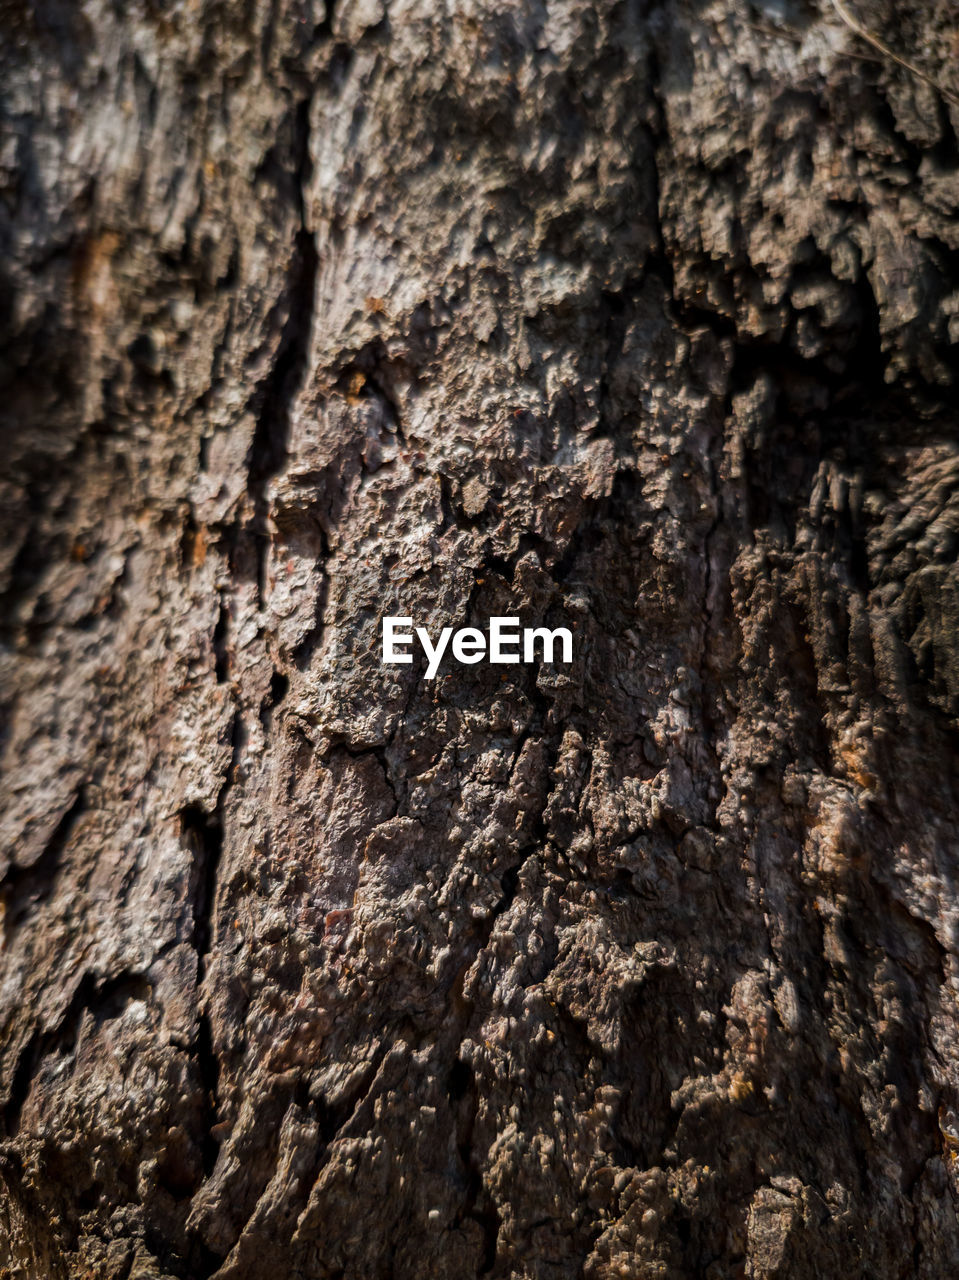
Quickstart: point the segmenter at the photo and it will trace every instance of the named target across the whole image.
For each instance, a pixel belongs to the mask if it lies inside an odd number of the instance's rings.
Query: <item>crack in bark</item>
[[[207,968],[207,958],[213,945],[218,871],[223,851],[225,802],[233,782],[243,735],[240,713],[236,709],[232,724],[233,756],[213,811],[209,812],[196,805],[188,806],[180,814],[182,839],[193,855],[193,944],[197,958],[197,991],[201,992]],[[209,1177],[215,1165],[219,1147],[212,1133],[218,1121],[220,1064],[215,1049],[209,1011],[201,1004],[197,1017],[196,1034],[193,1048],[204,1098],[200,1145],[204,1174]]]
[[[57,876],[64,851],[80,819],[87,810],[84,787],[81,783],[39,856],[29,866],[10,865],[0,884],[0,895],[3,901],[3,931],[7,945],[29,910],[50,897]]]
[[[215,896],[217,871],[223,848],[223,826],[220,804],[211,814],[196,805],[187,806],[180,814],[182,839],[194,856],[193,944],[197,954],[200,982],[204,974],[205,959],[209,952],[212,939],[211,920]]]
[[[21,1113],[42,1060],[53,1052],[71,1055],[76,1051],[84,1014],[88,1012],[105,1020],[118,1018],[131,1000],[148,1000],[152,992],[152,985],[147,974],[128,971],[104,980],[89,971],[84,974],[55,1026],[46,1030],[35,1030],[20,1051],[4,1113],[7,1138],[15,1136],[19,1127]]]
[[[280,472],[286,460],[293,407],[309,371],[309,348],[314,323],[315,295],[319,263],[315,236],[308,223],[308,191],[312,168],[310,152],[310,112],[313,98],[307,97],[299,103],[293,116],[294,186],[296,195],[299,226],[295,236],[288,280],[288,314],[274,362],[264,387],[250,454],[248,487],[253,506],[252,527],[257,547],[258,593],[261,603],[265,600],[266,560],[270,543],[270,507],[268,488],[270,480]]]

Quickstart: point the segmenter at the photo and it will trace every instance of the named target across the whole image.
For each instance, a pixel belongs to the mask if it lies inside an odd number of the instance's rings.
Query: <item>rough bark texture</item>
[[[3,476],[0,495],[5,769],[0,1010],[0,1262],[13,1277],[339,1278],[912,1277],[940,1280],[958,1268],[959,738],[959,396],[959,107],[855,36],[829,0],[599,1],[314,1],[0,3]],[[393,613],[436,628],[517,613],[526,624],[576,625],[572,666],[383,667],[378,620]],[[956,0],[848,0],[860,21],[947,89],[959,91]]]

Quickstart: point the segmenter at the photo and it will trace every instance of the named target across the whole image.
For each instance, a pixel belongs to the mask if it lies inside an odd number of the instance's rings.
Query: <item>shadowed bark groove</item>
[[[2,4],[0,193],[0,597],[3,769],[0,1002],[0,1273],[45,1279],[396,1280],[826,1277],[939,1280],[959,1267],[958,815],[959,765],[959,362],[959,34],[954,3],[711,0],[432,4],[427,0],[118,6]],[[388,666],[379,661],[383,615],[409,615],[432,632],[504,615],[574,631],[572,664]]]

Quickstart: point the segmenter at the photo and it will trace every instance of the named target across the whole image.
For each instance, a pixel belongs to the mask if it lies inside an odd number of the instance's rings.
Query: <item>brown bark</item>
[[[861,41],[829,1],[431,3],[421,0],[116,5],[0,3],[2,336],[3,950],[0,960],[0,1266],[20,1277],[417,1278],[945,1277],[958,1266],[957,890],[959,160],[956,4],[849,2],[861,22],[947,94]],[[406,614],[434,629],[517,613],[525,624],[576,625],[572,667],[388,667],[379,662],[379,619]]]

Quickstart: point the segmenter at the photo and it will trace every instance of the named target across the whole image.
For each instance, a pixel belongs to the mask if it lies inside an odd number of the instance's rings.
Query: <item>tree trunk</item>
[[[129,3],[5,0],[2,66],[2,651],[5,812],[0,1019],[0,1264],[14,1277],[401,1280],[948,1276],[958,1268],[959,540],[959,127],[956,0],[674,0],[427,3],[421,0]],[[574,631],[573,663],[507,666],[381,662],[380,625],[387,614],[436,630],[505,616]],[[852,29],[850,16],[896,54],[888,56]]]

